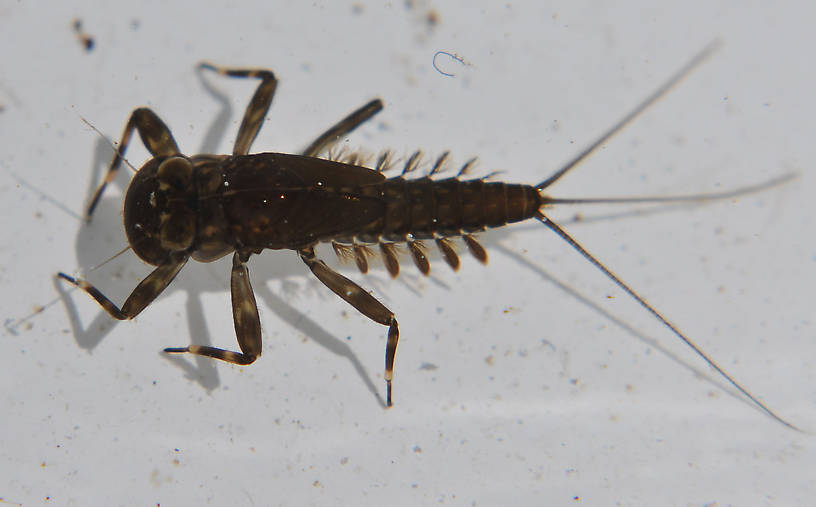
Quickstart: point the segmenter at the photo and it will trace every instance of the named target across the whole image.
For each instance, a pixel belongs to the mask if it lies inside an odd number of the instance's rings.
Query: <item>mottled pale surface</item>
[[[723,203],[642,214],[639,207],[580,207],[553,212],[553,216],[781,415],[807,430],[816,430],[813,305],[816,253],[813,219],[814,13],[807,3],[765,2],[753,6],[729,2],[632,2],[599,10],[597,2],[515,3],[472,8],[471,2],[422,3],[322,2],[283,8],[270,0],[189,11],[178,5],[8,2],[0,8],[0,140],[0,221],[7,241],[0,246],[2,421],[0,425],[0,498],[13,504],[84,505],[456,504],[501,505],[805,505],[815,494],[816,445],[811,435],[789,431],[722,387],[700,360],[541,224],[522,225],[480,237],[492,260],[485,268],[467,254],[457,275],[432,250],[430,280],[419,275],[406,255],[397,282],[378,263],[363,277],[352,264],[341,270],[395,311],[402,331],[394,379],[394,409],[383,410],[385,329],[357,314],[320,284],[293,252],[265,253],[248,263],[264,327],[264,355],[248,368],[159,352],[192,343],[236,348],[229,301],[230,258],[208,265],[189,263],[169,290],[133,322],[116,323],[79,290],[21,323],[17,320],[58,297],[53,273],[80,274],[124,248],[120,195],[130,173],[125,169],[100,204],[93,224],[84,226],[79,217],[112,152],[79,118],[84,117],[109,138],[118,138],[132,108],[147,104],[167,122],[183,152],[229,152],[255,82],[205,76],[232,109],[206,90],[194,69],[197,62],[273,68],[281,83],[254,150],[299,151],[332,123],[375,96],[384,98],[386,110],[344,143],[351,148],[394,148],[401,156],[423,147],[431,158],[450,148],[457,165],[478,154],[477,175],[499,170],[506,181],[537,183],[606,129],[707,43],[719,36],[725,47],[659,104],[552,189],[559,196],[645,195],[725,190],[798,170],[801,178],[785,187]],[[88,279],[119,304],[150,269],[128,253],[89,275]],[[96,44],[88,53],[71,29],[77,15]],[[453,78],[433,70],[433,55],[441,50],[459,55],[469,67],[441,54],[435,62]],[[135,140],[127,158],[138,167],[147,155]],[[336,268],[330,246],[317,252]],[[435,8],[437,24],[429,27],[426,13]]]

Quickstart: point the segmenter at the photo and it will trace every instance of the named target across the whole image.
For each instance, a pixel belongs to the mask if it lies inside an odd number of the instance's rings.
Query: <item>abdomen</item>
[[[407,180],[403,178],[392,178],[380,184],[362,187],[360,191],[363,195],[381,198],[385,207],[382,218],[364,228],[356,236],[362,242],[376,242],[379,238],[389,241],[404,241],[409,235],[414,239],[427,239],[460,235],[481,231],[487,228],[497,227],[531,218],[542,204],[539,192],[533,186],[478,180],[461,181],[456,178],[437,180],[426,178]]]

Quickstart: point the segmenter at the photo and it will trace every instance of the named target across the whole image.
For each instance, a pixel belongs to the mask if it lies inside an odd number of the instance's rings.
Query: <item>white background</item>
[[[2,317],[0,452],[0,498],[13,504],[86,505],[460,504],[623,505],[802,505],[816,492],[813,290],[816,272],[814,229],[814,13],[809,2],[627,2],[614,8],[594,2],[521,2],[475,7],[471,3],[263,2],[215,7],[160,2],[5,3],[0,8],[0,182]],[[189,264],[165,293],[133,322],[116,323],[86,295],[53,281],[57,271],[81,274],[126,246],[121,227],[121,198],[131,171],[123,170],[88,226],[79,219],[112,151],[79,117],[116,141],[132,108],[147,104],[167,122],[183,152],[228,151],[255,83],[196,73],[197,61],[273,69],[281,80],[271,111],[252,151],[297,151],[336,120],[374,96],[383,97],[387,109],[346,141],[351,148],[452,151],[458,163],[479,154],[478,175],[501,169],[507,181],[537,183],[610,126],[704,46],[719,37],[724,47],[657,105],[552,189],[557,196],[606,196],[693,193],[731,189],[797,171],[798,179],[787,185],[733,200],[695,207],[592,207],[555,209],[552,214],[588,248],[657,306],[747,387],[806,433],[795,432],[766,416],[724,384],[699,358],[540,223],[519,225],[482,235],[492,261],[485,269],[467,255],[455,275],[437,257],[430,279],[422,278],[405,258],[401,279],[392,282],[380,266],[367,276],[342,268],[398,314],[402,333],[395,376],[395,408],[384,410],[382,368],[386,329],[363,318],[315,281],[293,252],[266,252],[249,263],[264,328],[264,355],[248,368],[159,352],[165,347],[194,343],[236,348],[229,307],[229,262]],[[119,304],[150,269],[129,252],[87,277]],[[86,53],[72,29],[72,19],[81,18],[96,47]],[[438,50],[459,54],[470,66],[440,56],[436,62],[454,78],[433,70],[432,57]],[[127,157],[138,167],[147,157],[136,138]],[[339,263],[325,247],[320,251],[334,267]]]

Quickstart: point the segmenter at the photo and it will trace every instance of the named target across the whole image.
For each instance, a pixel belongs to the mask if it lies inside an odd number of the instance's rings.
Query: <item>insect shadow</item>
[[[333,300],[332,296],[316,289],[321,285],[303,274],[302,264],[297,255],[258,256],[254,263],[252,273],[255,295],[263,301],[262,308],[270,310],[279,319],[327,350],[349,361],[365,386],[384,408],[387,404],[378,391],[369,372],[345,340],[330,333],[320,324],[287,302],[291,297],[283,297],[269,289],[269,282],[281,281],[285,296],[291,296],[306,290],[322,299]],[[79,270],[85,272],[94,271],[94,276],[106,280],[106,292],[115,300],[124,300],[132,290],[133,280],[142,278],[148,269],[134,258],[126,262],[113,262],[108,266],[93,267],[100,262],[99,252],[119,251],[127,242],[122,229],[122,196],[113,193],[99,201],[92,224],[81,221],[75,245]],[[229,283],[227,258],[212,263],[197,264],[195,268],[183,271],[159,298],[165,298],[177,292],[184,292],[187,296],[184,310],[191,340],[206,346],[213,343],[201,297],[208,293],[223,294]],[[72,332],[79,347],[91,351],[119,324],[102,309],[89,324],[84,324],[69,293],[73,291],[55,279],[55,286],[68,314]],[[218,111],[206,130],[198,153],[215,153],[228,132],[233,114],[231,103],[225,94],[213,86],[201,71],[197,69],[201,83],[217,104]],[[217,388],[220,384],[216,363],[203,356],[186,357],[160,354],[164,358],[184,370],[187,377],[209,391]],[[94,150],[85,202],[89,202],[98,182],[115,153],[109,139],[98,139]],[[124,195],[132,177],[132,171],[120,171],[112,182]],[[367,279],[385,287],[386,275],[373,273]],[[289,280],[292,275],[305,281],[301,284]],[[408,275],[403,282],[415,277]]]

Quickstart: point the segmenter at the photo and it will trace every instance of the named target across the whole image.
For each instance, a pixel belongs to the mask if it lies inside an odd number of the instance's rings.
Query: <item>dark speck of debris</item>
[[[426,16],[426,22],[430,29],[434,28],[438,25],[440,21],[440,15],[436,10],[432,9],[427,11]]]
[[[438,369],[438,366],[434,364],[425,362],[421,364],[419,369],[422,370],[433,371]]]
[[[73,28],[80,42],[85,48],[86,52],[90,52],[94,49],[95,43],[94,38],[84,32],[82,25],[82,20],[77,18],[73,22]]]

